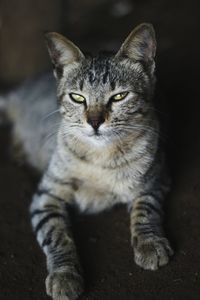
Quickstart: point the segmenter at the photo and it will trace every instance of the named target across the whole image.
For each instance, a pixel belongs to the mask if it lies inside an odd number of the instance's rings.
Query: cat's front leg
[[[76,300],[83,291],[83,283],[79,261],[73,238],[71,233],[68,206],[71,197],[70,190],[65,193],[65,199],[63,199],[63,193],[59,194],[58,191],[62,191],[62,187],[58,188],[58,183],[51,185],[51,189],[41,186],[34,195],[30,210],[33,229],[37,237],[38,242],[46,255],[47,261],[47,266],[49,274],[46,280],[46,293],[55,300]]]
[[[159,191],[154,191],[154,193],[147,193],[143,194],[134,201],[132,206],[131,213],[131,235],[134,252],[134,257],[136,264],[143,268],[147,270],[157,270],[158,268],[167,264],[169,260],[169,257],[173,255],[173,251],[167,239],[164,235],[163,228],[162,229],[163,215],[162,201],[160,198],[163,194]]]

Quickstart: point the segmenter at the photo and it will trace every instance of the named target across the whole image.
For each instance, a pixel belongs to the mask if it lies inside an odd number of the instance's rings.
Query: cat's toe
[[[46,279],[46,290],[47,294],[53,298],[53,300],[76,300],[82,294],[83,290],[83,281],[82,277],[78,274],[71,273],[67,272],[52,272],[54,273],[50,273]]]
[[[137,264],[144,269],[149,270],[156,270],[160,267],[166,265],[169,261],[169,257],[173,255],[173,251],[167,239],[166,238],[154,237],[155,238],[139,240],[137,244],[138,245],[134,247],[134,256],[136,264]]]

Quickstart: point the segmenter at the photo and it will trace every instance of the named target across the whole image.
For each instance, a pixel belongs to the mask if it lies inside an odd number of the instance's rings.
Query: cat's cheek
[[[64,107],[62,105],[60,108],[60,113],[63,117],[66,113],[66,111]]]

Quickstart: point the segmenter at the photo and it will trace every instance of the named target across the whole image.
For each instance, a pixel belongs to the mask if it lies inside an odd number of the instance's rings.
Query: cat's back
[[[46,166],[49,160],[55,145],[56,131],[58,130],[60,118],[59,116],[56,98],[56,84],[52,74],[50,73],[44,73],[32,79],[28,79],[16,89],[10,92],[8,96],[8,107],[7,112],[9,118],[13,124],[13,140],[17,148],[22,148],[28,162],[38,169],[43,170]]]
[[[12,121],[18,121],[17,119],[19,116],[24,119],[28,118],[34,114],[34,117],[41,117],[48,113],[57,106],[55,101],[56,97],[56,86],[55,81],[51,73],[45,73],[30,79],[25,80],[22,84],[8,94],[8,114]]]

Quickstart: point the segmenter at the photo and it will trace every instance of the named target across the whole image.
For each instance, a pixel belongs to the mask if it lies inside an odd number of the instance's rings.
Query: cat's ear
[[[72,64],[75,62],[80,62],[84,57],[83,53],[80,50],[76,45],[62,35],[55,32],[50,32],[45,34],[45,38],[49,54],[51,58],[53,65],[55,69],[55,75],[58,79],[62,75],[64,66],[67,66]]]
[[[118,57],[127,57],[134,60],[135,61],[143,61],[144,63],[148,63],[153,62],[154,56],[155,58],[156,48],[156,42],[155,33],[154,29],[152,25],[148,23],[142,23],[133,30],[126,39],[122,45],[120,49],[116,55]]]

